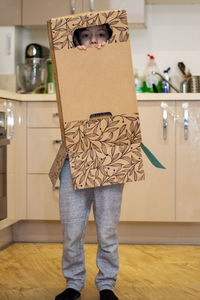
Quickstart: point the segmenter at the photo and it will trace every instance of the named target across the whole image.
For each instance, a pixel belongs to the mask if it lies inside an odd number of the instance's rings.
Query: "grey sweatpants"
[[[83,245],[83,241],[90,211],[92,202],[93,204],[93,210],[96,224],[98,245],[97,260],[97,266],[99,270],[95,280],[96,285],[99,291],[106,289],[114,289],[115,284],[119,267],[118,252],[118,242],[116,229],[120,214],[123,184],[80,190],[73,190],[70,168],[68,159],[66,159],[60,174],[60,214],[63,231],[63,251],[62,266],[63,274],[67,281],[67,287],[73,288],[79,291],[84,287],[86,274],[85,265],[85,261]]]

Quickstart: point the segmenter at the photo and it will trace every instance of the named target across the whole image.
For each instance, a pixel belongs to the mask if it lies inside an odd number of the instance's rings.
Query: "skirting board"
[[[120,222],[118,225],[118,235],[119,243],[130,244],[189,244],[200,245],[200,223],[184,223],[152,222]],[[62,242],[62,229],[59,221],[21,221],[13,225],[13,242]],[[97,243],[95,222],[89,221],[85,237],[85,243]]]

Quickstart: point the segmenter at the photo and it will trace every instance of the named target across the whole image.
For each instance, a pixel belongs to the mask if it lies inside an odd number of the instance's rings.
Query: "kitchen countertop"
[[[184,93],[186,94],[180,93],[171,93],[167,94],[157,93],[138,93],[137,96],[138,101],[172,101],[176,100],[181,101],[195,101],[200,100],[200,93]],[[0,98],[7,100],[12,100],[29,102],[46,101],[56,101],[56,96],[54,93],[53,95],[49,94],[18,94],[13,92],[2,90],[0,90]]]

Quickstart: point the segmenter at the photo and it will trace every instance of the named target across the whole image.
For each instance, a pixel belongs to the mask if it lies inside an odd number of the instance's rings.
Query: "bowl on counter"
[[[29,93],[34,91],[40,87],[42,86],[46,86],[46,61],[40,61],[39,63],[33,64],[29,63],[19,64],[16,67],[16,75],[17,85],[18,89],[22,90],[26,93]]]

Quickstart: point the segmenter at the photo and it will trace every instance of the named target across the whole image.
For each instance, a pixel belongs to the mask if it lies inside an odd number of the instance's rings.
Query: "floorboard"
[[[200,299],[200,246],[148,245],[119,245],[120,269],[116,286],[115,291],[120,300],[196,300]],[[61,266],[62,248],[62,244],[56,243],[15,243],[0,251],[0,300],[54,300],[56,295],[62,291],[65,287],[65,281],[62,275]],[[96,260],[97,245],[93,244],[86,244],[85,246],[87,277],[85,287],[82,292],[80,300],[99,300],[99,295],[95,286],[94,280],[97,273]]]

